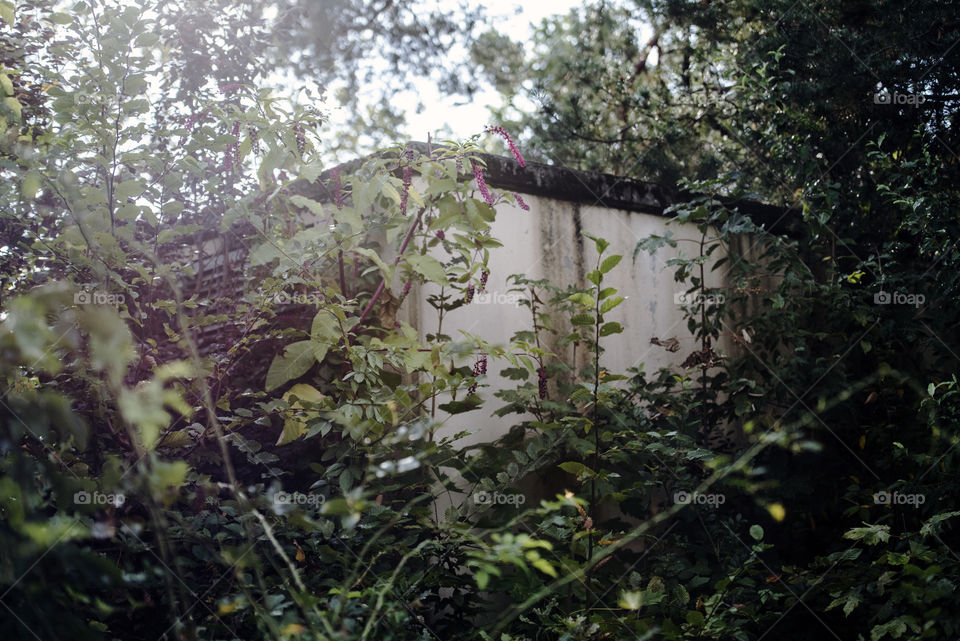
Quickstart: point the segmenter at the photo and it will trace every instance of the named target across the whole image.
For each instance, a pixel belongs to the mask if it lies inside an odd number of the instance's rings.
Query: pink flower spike
[[[522,167],[525,167],[525,161],[507,131],[503,127],[499,126],[492,127],[488,126],[485,130],[486,133],[493,133],[501,136],[508,144],[509,148],[518,164]]]
[[[525,203],[520,194],[514,192],[513,194],[519,207],[525,211],[529,211],[530,209],[529,205]]]
[[[473,169],[478,188],[481,193],[488,204],[493,205],[494,203],[494,199],[488,189],[480,166],[471,160],[471,164]]]

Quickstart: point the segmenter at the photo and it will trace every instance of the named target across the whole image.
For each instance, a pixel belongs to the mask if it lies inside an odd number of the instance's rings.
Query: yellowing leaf
[[[859,447],[862,451],[865,447],[866,441],[866,436],[862,435],[859,440]]]
[[[294,623],[290,623],[283,628],[281,632],[285,635],[298,635],[303,633],[307,631],[307,628],[300,624]]]
[[[220,603],[218,607],[218,615],[224,615],[229,614],[237,610],[239,606],[236,602],[231,602],[229,603]]]
[[[295,545],[297,550],[295,557],[296,561],[301,562],[305,561],[306,557],[299,543],[295,541]]]
[[[771,504],[767,507],[768,511],[774,519],[778,522],[782,522],[785,518],[786,512],[783,506],[779,502]]]

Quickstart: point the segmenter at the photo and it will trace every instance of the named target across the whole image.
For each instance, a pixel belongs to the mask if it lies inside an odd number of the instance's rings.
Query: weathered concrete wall
[[[605,318],[622,324],[626,332],[600,340],[606,347],[601,363],[605,370],[619,373],[641,364],[650,373],[661,367],[675,368],[699,346],[689,331],[675,295],[689,287],[674,281],[674,268],[667,266],[669,258],[698,251],[693,242],[681,242],[679,248],[663,247],[652,255],[644,251],[632,262],[633,249],[641,239],[671,231],[676,239],[700,240],[696,226],[667,225],[669,218],[659,214],[613,209],[599,204],[589,205],[530,194],[522,195],[531,209],[526,212],[515,206],[499,206],[492,236],[503,242],[505,247],[491,250],[490,271],[486,296],[477,296],[474,302],[444,315],[443,332],[456,341],[462,331],[476,334],[493,344],[506,345],[515,331],[533,328],[530,309],[515,304],[508,294],[507,276],[518,272],[532,279],[546,279],[559,286],[588,284],[584,276],[598,265],[594,243],[584,236],[584,232],[609,240],[608,254],[623,254],[623,261],[606,277],[605,286],[614,286],[628,299]],[[515,384],[500,377],[499,371],[508,364],[489,360],[487,387],[478,391],[488,401],[482,409],[452,417],[436,432],[439,438],[468,429],[473,433],[460,444],[488,442],[505,433],[517,418],[491,418],[490,413],[504,403],[493,397],[493,391]],[[401,313],[425,335],[438,331],[437,315],[425,298],[439,289],[431,285],[409,296]],[[651,338],[679,340],[679,351],[670,351],[651,343]],[[710,274],[708,269],[707,286],[723,286],[722,269]],[[588,355],[582,348],[575,358],[579,366]],[[569,360],[575,355],[569,349],[560,356]],[[722,342],[717,351],[727,348]]]

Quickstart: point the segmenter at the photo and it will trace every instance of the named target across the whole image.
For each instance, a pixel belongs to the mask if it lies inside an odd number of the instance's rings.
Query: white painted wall
[[[597,257],[593,242],[577,233],[579,229],[611,242],[606,254],[623,254],[623,261],[606,277],[605,286],[616,286],[627,300],[607,315],[606,320],[619,321],[626,331],[600,340],[607,348],[600,365],[610,372],[625,373],[626,369],[642,364],[648,373],[664,366],[679,370],[679,364],[699,346],[689,333],[679,305],[674,302],[675,294],[689,287],[674,281],[674,268],[666,266],[667,261],[683,252],[692,255],[699,250],[693,242],[680,242],[679,248],[663,247],[654,256],[642,251],[634,264],[631,257],[638,241],[653,234],[662,235],[670,230],[675,238],[700,241],[696,225],[666,225],[669,217],[593,206],[524,194],[530,212],[511,205],[498,206],[492,233],[505,247],[491,250],[491,270],[487,287],[492,299],[503,298],[509,288],[505,280],[509,274],[522,273],[533,279],[545,278],[564,288],[569,283],[585,284],[585,274],[596,267]],[[442,331],[456,341],[460,330],[479,335],[494,344],[507,345],[514,331],[533,328],[529,309],[508,303],[484,302],[482,298],[445,316]],[[451,417],[438,417],[444,422],[435,435],[439,438],[467,430],[472,434],[458,443],[462,445],[493,441],[517,422],[516,414],[502,419],[490,415],[504,403],[493,396],[493,391],[516,384],[499,376],[499,370],[510,365],[489,359],[487,384],[477,392],[487,401],[481,409]],[[418,328],[422,337],[437,330],[436,312],[426,303],[426,296],[439,288],[427,284],[420,292],[411,291],[400,314]],[[654,336],[664,341],[675,336],[680,342],[680,349],[673,353],[649,342]],[[718,286],[723,269],[707,276],[708,285]],[[725,352],[723,341],[716,350]]]

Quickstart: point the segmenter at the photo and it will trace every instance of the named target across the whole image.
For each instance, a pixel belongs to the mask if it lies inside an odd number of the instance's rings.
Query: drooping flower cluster
[[[234,142],[225,149],[222,168],[225,176],[229,176],[233,174],[235,164],[239,164],[239,158],[236,157],[236,153],[239,146],[240,121],[235,121],[231,134],[234,138]]]
[[[544,400],[547,396],[547,376],[546,371],[544,367],[540,367],[538,371],[538,380],[539,398]]]
[[[501,126],[488,126],[485,130],[486,133],[492,133],[501,136],[507,143],[512,154],[517,162],[521,167],[525,167],[525,161],[513,141],[508,132]]]
[[[259,133],[257,129],[252,126],[248,126],[248,131],[251,143],[252,150],[256,153],[260,153],[260,142]]]
[[[306,148],[306,143],[305,132],[303,127],[301,123],[298,122],[293,125],[293,130],[295,134],[296,139],[296,143],[299,154],[302,156]]]
[[[487,203],[493,206],[494,202],[494,199],[488,189],[480,166],[471,159],[471,163],[478,188]]]
[[[474,297],[475,289],[473,283],[469,283],[464,297],[464,303],[467,304],[471,303]]]
[[[484,292],[485,290],[489,275],[489,273],[486,269],[481,272],[481,277],[480,282],[479,291]]]
[[[445,240],[445,234],[444,230],[441,229],[436,232],[436,237],[441,240]]]
[[[344,196],[342,190],[340,167],[336,167],[331,172],[331,178],[333,185],[333,196],[334,202],[338,209],[342,209],[344,205]]]
[[[529,205],[525,203],[520,194],[514,192],[513,194],[518,205],[521,209],[525,211],[529,211],[530,209]]]
[[[480,356],[473,366],[473,375],[475,378],[482,375],[485,375],[487,371],[487,358],[486,354],[481,354]],[[477,384],[476,380],[469,389],[469,394],[473,394],[476,392],[478,384]]]
[[[404,285],[402,292],[402,296],[406,296],[409,292],[411,288],[412,284],[412,281],[407,281]]]
[[[404,154],[406,161],[402,170],[402,184],[400,208],[401,208],[401,215],[406,213],[408,198],[412,180],[413,170],[412,164],[413,158],[412,151],[408,150]]]

